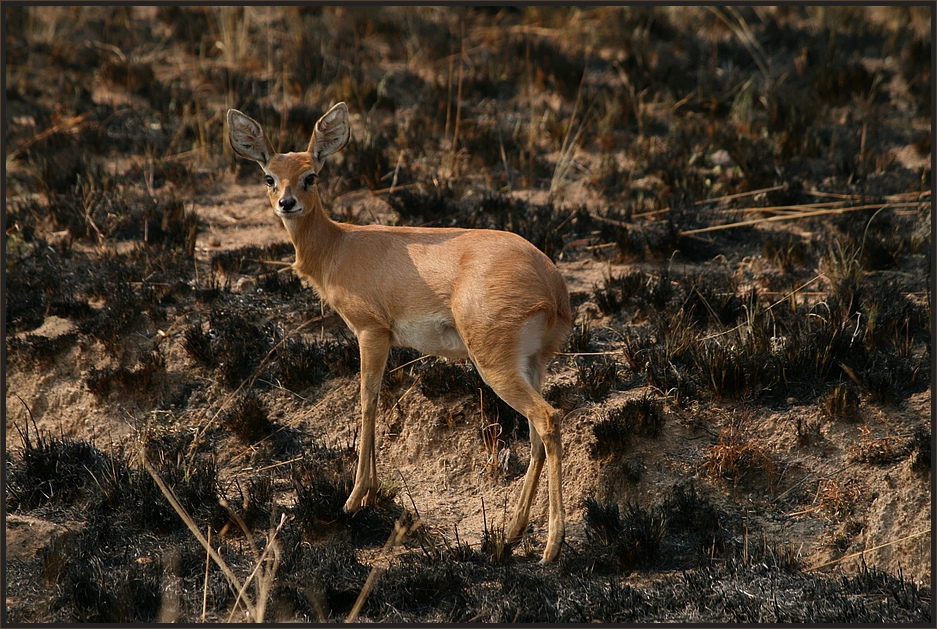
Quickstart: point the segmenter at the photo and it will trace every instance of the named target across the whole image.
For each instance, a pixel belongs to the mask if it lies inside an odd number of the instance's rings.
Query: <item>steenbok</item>
[[[354,485],[344,510],[353,513],[374,496],[378,486],[375,458],[375,419],[383,373],[391,346],[408,346],[426,354],[454,359],[469,357],[486,383],[506,402],[529,420],[531,445],[530,463],[506,538],[513,543],[524,534],[544,461],[548,466],[549,528],[543,561],[556,559],[565,534],[565,514],[562,496],[562,452],[559,413],[540,395],[546,366],[565,342],[572,322],[566,283],[549,258],[522,237],[504,231],[344,224],[333,221],[322,207],[316,184],[326,157],[342,148],[351,137],[347,105],[339,102],[317,121],[306,151],[277,154],[259,123],[235,109],[226,112],[230,145],[239,156],[255,161],[263,168],[268,197],[295,247],[294,270],[311,281],[321,299],[328,303],[355,333],[360,349],[362,418],[359,456]]]

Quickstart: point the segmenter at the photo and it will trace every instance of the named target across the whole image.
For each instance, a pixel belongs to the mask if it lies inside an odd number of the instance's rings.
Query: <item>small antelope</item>
[[[285,227],[295,248],[294,270],[311,281],[320,297],[339,314],[356,336],[360,347],[362,420],[359,456],[353,489],[343,508],[352,514],[373,497],[378,487],[375,458],[375,419],[383,373],[391,346],[408,346],[426,354],[452,358],[470,358],[487,384],[505,401],[529,420],[531,445],[530,463],[506,538],[514,543],[524,534],[544,461],[548,465],[549,529],[542,562],[555,560],[565,535],[565,514],[562,496],[562,449],[560,435],[560,414],[543,399],[541,391],[546,365],[565,342],[572,322],[567,285],[549,258],[522,237],[504,231],[344,224],[332,221],[322,206],[316,184],[325,159],[346,145],[351,135],[346,103],[337,103],[317,121],[306,152],[276,153],[259,123],[235,109],[227,110],[227,122],[231,146],[238,155],[261,165],[270,203]]]

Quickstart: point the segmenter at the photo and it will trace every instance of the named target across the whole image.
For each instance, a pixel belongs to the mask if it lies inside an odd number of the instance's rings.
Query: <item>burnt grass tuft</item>
[[[626,575],[636,569],[651,570],[685,569],[710,564],[715,560],[737,559],[736,535],[737,517],[716,507],[711,500],[701,495],[692,481],[673,486],[670,492],[657,505],[645,506],[633,501],[624,505],[587,498],[582,504],[588,542],[584,555],[569,561],[576,564],[583,562],[597,569]]]
[[[650,618],[703,618],[712,614],[725,622],[771,622],[777,619],[794,622],[813,617],[830,619],[839,617],[860,618],[870,621],[883,609],[869,610],[865,604],[856,604],[856,595],[865,592],[888,593],[897,603],[883,604],[905,619],[920,619],[926,615],[926,603],[919,598],[922,591],[906,581],[874,571],[836,581],[804,573],[791,573],[761,564],[717,564],[660,579],[641,588],[613,578],[611,586],[561,568],[557,574],[522,565],[492,566],[471,562],[442,561],[429,563],[399,563],[386,571],[364,607],[368,615],[384,622],[405,622],[424,617],[434,622],[556,622],[585,623],[598,618],[612,622],[634,622]],[[774,589],[778,594],[777,602],[718,593],[712,584],[739,585],[744,582],[760,591]],[[802,590],[821,591],[823,598],[801,597]]]
[[[259,325],[248,320],[235,310],[223,310],[211,313],[208,323],[196,323],[186,329],[183,336],[183,347],[193,363],[217,375],[226,386],[234,389],[247,382],[259,387],[274,381],[291,390],[302,390],[319,386],[330,377],[345,377],[357,374],[360,367],[357,345],[347,340],[329,339],[310,341],[298,336],[284,337],[282,330],[270,323]]]
[[[162,594],[168,580],[181,579],[180,603],[185,609],[200,610],[205,576],[204,552],[135,456],[106,454],[87,441],[63,439],[21,430],[22,450],[11,462],[6,488],[10,513],[42,513],[54,520],[82,520],[86,523],[74,534],[62,537],[39,558],[45,577],[60,583],[50,604],[55,619],[94,622],[154,622],[162,606]],[[350,487],[349,469],[353,471],[354,453],[307,443],[302,462],[294,464],[282,479],[295,484],[297,503],[287,509],[298,525],[287,529],[281,542],[287,548],[277,589],[304,614],[319,609],[322,596],[334,613],[348,613],[368,570],[354,559],[354,548],[383,544],[401,513],[391,493],[380,493],[376,503],[351,516],[341,510]],[[266,531],[282,507],[274,506],[269,479],[253,478],[244,486],[221,487],[210,450],[193,446],[192,436],[169,433],[149,439],[141,449],[150,465],[197,524],[219,530],[231,517],[218,502],[224,496],[256,534]],[[218,566],[209,565],[208,610],[215,617],[234,601]],[[246,546],[240,552],[226,546],[221,549],[226,561],[236,568],[250,565],[252,558]],[[238,410],[243,414],[249,402],[240,401]]]
[[[912,469],[922,473],[928,473],[932,467],[932,444],[931,434],[927,427],[920,425],[914,432],[906,447],[909,451],[912,457]]]
[[[921,484],[932,471],[931,427],[919,421],[885,433],[870,418],[914,411],[909,399],[930,386],[931,318],[925,288],[930,250],[926,119],[933,99],[931,42],[914,25],[928,21],[919,7],[884,8],[885,20],[854,7],[696,8],[690,19],[665,7],[455,7],[445,10],[296,7],[264,13],[262,29],[250,7],[71,8],[15,6],[7,9],[7,190],[4,295],[7,368],[15,375],[70,378],[92,401],[89,420],[128,421],[135,436],[120,445],[55,430],[54,397],[34,404],[5,463],[7,513],[46,520],[60,531],[36,556],[7,563],[7,617],[16,623],[148,623],[202,619],[225,622],[237,596],[142,465],[144,457],[238,575],[250,575],[257,562],[240,520],[261,545],[284,514],[279,565],[267,603],[267,621],[331,622],[346,619],[373,568],[368,564],[399,523],[416,522],[406,480],[387,473],[371,503],[352,516],[342,511],[355,473],[357,434],[338,446],[293,426],[292,408],[317,406],[339,379],[353,380],[360,370],[358,346],[341,325],[320,303],[288,265],[295,254],[290,243],[212,249],[229,225],[212,209],[229,182],[259,184],[257,168],[234,161],[224,143],[224,109],[205,95],[221,94],[264,124],[278,148],[305,147],[319,114],[344,99],[354,112],[355,137],[322,173],[324,201],[365,188],[393,214],[350,211],[339,220],[508,230],[526,238],[558,264],[603,266],[571,295],[578,323],[546,386],[546,398],[565,414],[589,414],[593,433],[566,448],[584,447],[600,467],[600,497],[580,502],[586,538],[569,540],[555,566],[535,566],[544,528],[512,547],[490,518],[480,545],[439,533],[429,513],[382,568],[359,618],[382,623],[452,622],[933,623],[930,591],[864,565],[843,578],[805,571],[801,556],[763,526],[775,507],[803,509],[816,497],[809,482],[779,497],[811,474],[759,433],[753,417],[793,411],[783,430],[803,460],[837,456],[864,473],[910,469]],[[475,426],[479,448],[527,439],[527,422],[492,392],[469,363],[423,360],[414,350],[393,349],[380,408],[413,390]],[[819,484],[821,514],[839,525],[831,548],[847,554],[862,527],[861,481]],[[691,478],[655,495],[668,466],[648,452],[684,429],[698,446]],[[789,221],[800,207],[845,211]],[[295,45],[268,47],[267,31],[281,34]],[[411,420],[397,407],[388,435]],[[771,220],[722,230],[726,223]]]
[[[393,490],[380,489],[370,503],[354,514],[345,513],[343,507],[353,485],[356,457],[353,450],[314,446],[308,450],[303,460],[291,466],[289,481],[296,494],[296,504],[292,510],[304,539],[319,542],[332,539],[336,536],[346,539],[356,546],[378,546],[386,542],[402,512],[401,507],[395,502],[396,494]]]
[[[88,389],[99,398],[106,398],[109,393],[115,389],[125,394],[130,393],[136,394],[147,393],[156,383],[160,373],[165,370],[165,360],[157,347],[139,357],[138,365],[132,368],[125,367],[103,368],[92,367],[85,379]]]
[[[110,522],[117,537],[132,531],[161,534],[184,531],[183,522],[168,504],[151,478],[141,467],[131,463],[132,455],[125,456],[104,453],[88,441],[57,438],[41,434],[30,435],[22,430],[22,456],[13,465],[7,485],[11,512],[22,512],[41,507],[62,515],[68,514],[96,523],[100,518],[103,526]],[[218,504],[217,473],[209,457],[197,456],[186,463],[184,457],[191,442],[191,436],[164,435],[144,443],[143,451],[154,470],[174,492],[182,505],[190,514],[220,527],[226,517]]]
[[[592,357],[579,357],[576,365],[577,381],[582,392],[590,399],[597,402],[603,400],[621,384],[620,366],[615,360],[605,357],[598,359],[589,359]]]
[[[248,321],[235,313],[223,311],[212,313],[209,332],[205,333],[191,330],[186,333],[186,350],[204,366],[215,370],[219,375],[222,382],[229,387],[236,388],[254,375],[256,370],[275,344],[275,332],[270,325],[262,327]]]
[[[247,444],[254,444],[267,438],[273,434],[275,427],[268,417],[268,412],[264,403],[256,394],[247,393],[236,400],[230,409],[224,412],[221,417],[221,423],[241,441]]]
[[[656,289],[648,289],[649,284],[630,279],[633,275],[608,278],[603,288],[595,290],[596,301],[604,314],[634,313],[638,319],[647,315],[650,325],[626,331],[625,358],[630,367],[645,374],[649,383],[664,391],[673,391],[682,402],[694,397],[741,400],[796,395],[812,401],[822,397],[830,416],[849,417],[856,402],[830,400],[830,395],[844,396],[854,382],[879,405],[893,403],[903,395],[924,390],[930,370],[924,357],[910,349],[923,341],[928,327],[921,308],[892,287],[875,292],[869,281],[850,274],[834,281],[827,301],[809,304],[775,302],[755,291],[741,294],[727,278],[684,277],[677,281],[661,279]]]
[[[263,263],[268,262],[280,262],[283,257],[287,256],[292,257],[293,251],[293,246],[287,242],[264,246],[249,245],[232,250],[213,254],[210,259],[210,265],[214,271],[228,275],[240,274],[247,275],[259,274],[270,269]]]
[[[662,403],[645,395],[641,398],[629,400],[622,405],[609,410],[606,417],[593,426],[594,441],[589,452],[593,458],[602,458],[624,452],[631,442],[632,436],[655,438],[660,434],[663,423]]]

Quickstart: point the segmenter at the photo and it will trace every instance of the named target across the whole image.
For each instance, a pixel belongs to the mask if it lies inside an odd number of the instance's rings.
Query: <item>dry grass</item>
[[[753,483],[773,483],[777,477],[777,471],[773,453],[767,444],[761,442],[755,433],[752,416],[741,414],[728,419],[727,424],[720,430],[717,443],[711,446],[703,457],[702,468],[709,477],[728,481],[734,485]]]
[[[872,465],[887,465],[907,455],[906,451],[899,446],[899,438],[890,436],[880,437],[873,436],[873,431],[868,425],[860,425],[859,429],[861,434],[858,440],[848,448],[848,456],[850,461],[864,463]]]
[[[832,477],[821,482],[818,491],[816,508],[826,517],[835,521],[840,521],[852,515],[864,497],[861,486],[855,479],[848,478]]]
[[[826,394],[820,399],[820,408],[826,418],[853,423],[859,420],[859,412],[860,400],[855,387],[852,383],[837,384]]]

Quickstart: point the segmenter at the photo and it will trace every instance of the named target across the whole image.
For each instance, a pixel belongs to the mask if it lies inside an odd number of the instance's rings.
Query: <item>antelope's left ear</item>
[[[351,133],[347,105],[343,102],[339,102],[322,116],[315,125],[308,150],[316,161],[320,162],[346,145],[350,138]]]

